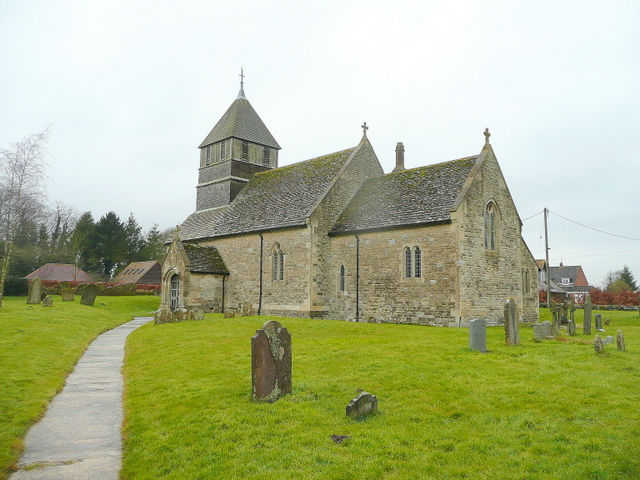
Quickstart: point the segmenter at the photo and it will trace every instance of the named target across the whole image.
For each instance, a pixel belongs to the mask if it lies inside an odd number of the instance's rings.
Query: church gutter
[[[260,241],[260,258],[259,287],[258,312],[256,314],[261,315],[262,304],[263,290],[263,249],[264,239],[262,233],[259,233]]]
[[[360,245],[360,240],[358,234],[355,234],[356,242],[356,322],[359,322],[359,290],[360,268],[360,264],[359,260],[360,252],[359,253]]]
[[[226,275],[223,275],[222,278],[222,290],[221,309],[221,313],[225,313],[225,281]]]

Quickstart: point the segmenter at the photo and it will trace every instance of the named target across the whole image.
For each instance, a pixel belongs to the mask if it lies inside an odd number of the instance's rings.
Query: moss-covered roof
[[[193,244],[185,243],[183,245],[190,264],[190,272],[195,273],[226,274],[230,274],[225,264],[216,247],[210,246],[201,246]]]
[[[343,234],[363,231],[413,226],[451,221],[450,213],[458,194],[469,176],[479,156],[474,156],[461,159],[389,174],[367,180],[340,216],[331,234]]]

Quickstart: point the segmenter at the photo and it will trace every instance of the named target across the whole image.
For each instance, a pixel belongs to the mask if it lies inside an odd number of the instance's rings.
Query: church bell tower
[[[278,152],[281,148],[244,95],[244,75],[241,70],[241,81],[239,95],[200,145],[200,163],[196,207],[198,211],[229,205],[248,181],[256,173],[278,167]]]

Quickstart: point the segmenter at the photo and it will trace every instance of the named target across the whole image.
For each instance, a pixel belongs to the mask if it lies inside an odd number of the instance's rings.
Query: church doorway
[[[179,307],[179,303],[180,281],[178,274],[174,274],[170,280],[170,308],[172,311]]]

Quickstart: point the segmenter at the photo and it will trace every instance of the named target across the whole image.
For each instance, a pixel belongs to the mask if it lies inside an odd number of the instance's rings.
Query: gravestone
[[[607,336],[603,341],[603,345],[607,345],[615,343],[614,342],[614,338],[611,336]]]
[[[253,316],[254,314],[253,304],[252,304],[248,302],[240,302],[238,306],[237,313],[240,316]]]
[[[26,304],[37,304],[41,303],[42,299],[42,282],[40,278],[36,277],[30,282],[28,296]]]
[[[234,318],[236,315],[236,309],[234,308],[227,308],[224,313],[224,318]]]
[[[486,352],[486,321],[483,319],[474,319],[469,322],[469,348],[472,350],[476,350],[482,352]]]
[[[572,318],[570,318],[567,325],[567,334],[570,336],[575,336],[576,334],[576,324],[574,319]]]
[[[569,305],[569,321],[574,321],[574,325],[575,323],[575,312],[576,308],[575,303],[573,297],[571,297]]]
[[[203,310],[199,308],[190,308],[188,314],[189,320],[200,321],[204,320],[204,310]]]
[[[604,324],[606,326],[610,325],[610,318],[606,318]]]
[[[169,307],[165,305],[161,305],[159,309],[154,312],[154,324],[160,324],[169,323],[173,320],[173,316],[172,312]]]
[[[603,332],[602,319],[602,314],[595,314],[595,327],[596,331],[598,331]]]
[[[511,298],[505,302],[504,312],[505,326],[505,337],[506,345],[520,345],[519,333],[516,315],[516,305],[514,300]]]
[[[365,392],[360,392],[356,398],[352,399],[346,407],[346,416],[356,419],[360,419],[368,415],[375,414],[378,409],[378,400],[376,396]]]
[[[51,296],[47,295],[42,301],[42,306],[45,307],[52,307],[53,305],[53,299]]]
[[[252,355],[252,400],[273,403],[283,396],[292,392],[292,360],[291,337],[286,328],[276,321],[268,321],[263,326],[251,339]]]
[[[172,321],[175,322],[179,322],[189,320],[189,313],[187,309],[183,307],[177,307],[173,312],[172,317]]]
[[[553,337],[552,332],[552,323],[548,321],[544,321],[546,322],[535,324],[533,325],[534,331],[534,341],[539,342]]]
[[[624,337],[623,333],[620,329],[619,331],[618,329],[616,337],[617,349],[620,351],[626,351],[626,349]]]
[[[596,335],[594,341],[594,347],[596,354],[600,354],[604,352],[604,344],[602,340],[599,335]]]
[[[93,306],[96,298],[98,289],[95,284],[87,284],[83,290],[80,302],[80,304],[84,305]]]
[[[61,297],[62,301],[74,301],[74,293],[72,288],[68,287],[65,287],[61,289]]]
[[[591,334],[591,322],[592,308],[591,297],[588,293],[585,298],[584,309],[584,316],[583,333],[589,335]]]

